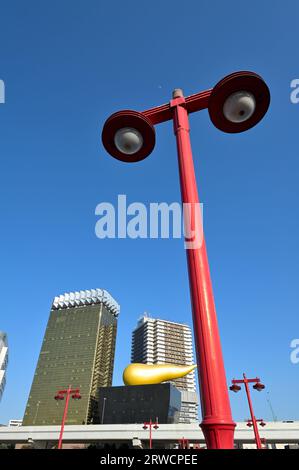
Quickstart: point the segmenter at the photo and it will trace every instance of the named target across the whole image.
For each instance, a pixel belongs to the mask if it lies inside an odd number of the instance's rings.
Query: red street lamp
[[[179,448],[182,449],[188,449],[190,448],[189,441],[190,440],[184,438],[184,437],[181,439],[179,439]]]
[[[266,426],[266,424],[263,419],[256,419],[256,422],[260,424],[261,428],[262,427]],[[247,421],[247,425],[248,427],[252,427],[253,425],[252,419],[248,419]]]
[[[61,427],[59,438],[58,446],[58,450],[62,448],[62,439],[67,415],[70,397],[70,395],[72,399],[81,399],[80,390],[78,389],[72,389],[70,385],[67,390],[59,390],[53,399],[58,400],[64,400],[64,395],[66,395],[66,400],[64,410]]]
[[[188,114],[207,108],[213,124],[222,131],[230,133],[242,132],[256,125],[266,113],[270,102],[270,94],[267,86],[260,76],[251,72],[244,71],[234,73],[224,78],[212,89],[185,97],[180,89],[173,91],[173,98],[169,103],[140,112],[125,110],[114,113],[105,122],[102,133],[102,142],[108,153],[115,158],[128,163],[137,162],[147,157],[155,146],[155,125],[173,119],[174,131],[176,135],[182,202],[197,208],[199,202],[190,141]],[[194,332],[196,347],[203,420],[201,424],[208,448],[233,448],[233,439],[235,424],[232,419],[219,333],[205,242],[202,236],[200,245],[187,250],[187,257],[192,305]],[[184,220],[186,234],[191,223],[191,228],[195,227],[195,214],[193,210],[191,216]]]
[[[158,423],[158,418],[155,419],[157,420],[153,423],[151,418],[149,422],[144,422],[143,429],[145,429],[145,430],[149,428],[149,446],[151,450],[152,448],[152,428],[157,429],[159,428]]]
[[[258,421],[263,428],[266,424],[262,419],[256,419],[254,414],[250,392],[248,384],[250,383],[254,383],[253,388],[258,391],[264,390],[265,385],[261,383],[260,378],[257,377],[249,380],[243,372],[243,379],[237,379],[239,380],[233,379],[232,384],[229,389],[234,392],[241,390],[241,388],[238,384],[244,384],[248,401],[251,418],[247,423],[248,428],[249,427],[253,426],[255,438],[256,445],[258,449],[262,449],[262,442],[259,433],[257,425]]]

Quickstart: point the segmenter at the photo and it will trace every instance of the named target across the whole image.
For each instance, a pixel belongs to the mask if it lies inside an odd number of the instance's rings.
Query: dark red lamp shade
[[[58,395],[60,394],[56,395],[55,398],[54,396],[55,400],[63,400],[64,398],[64,396],[62,395]]]
[[[260,382],[257,382],[254,386],[253,384],[253,388],[258,391],[262,391],[265,387],[265,385]]]
[[[149,119],[145,116],[142,113],[130,110],[124,110],[112,114],[107,120],[104,125],[102,133],[102,142],[107,152],[113,157],[124,162],[130,163],[140,161],[146,158],[152,151],[155,145],[155,130],[153,125]],[[118,131],[126,128],[135,129],[142,137],[142,145],[140,149],[134,153],[128,154],[124,153],[117,148],[115,141],[115,136]]]
[[[233,384],[233,385],[229,387],[231,391],[234,391],[232,392],[236,393],[241,390],[241,387],[236,384]]]
[[[260,76],[255,73],[247,71],[243,71],[230,74],[221,80],[213,89],[209,100],[208,109],[211,120],[216,127],[221,130],[228,133],[236,133],[245,131],[255,126],[264,116],[268,109],[270,102],[270,92],[265,82]],[[238,92],[244,92],[254,97],[255,107],[253,113],[246,119],[240,122],[233,122],[226,117],[224,110],[227,99]],[[240,109],[240,118],[243,111]]]
[[[72,395],[72,398],[75,399],[81,399],[81,395],[78,393],[76,393]]]

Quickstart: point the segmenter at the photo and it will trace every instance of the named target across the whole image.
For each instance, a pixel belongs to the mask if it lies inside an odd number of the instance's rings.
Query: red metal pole
[[[228,449],[234,447],[234,430],[236,425],[232,419],[219,333],[207,255],[204,238],[202,240],[201,246],[193,249],[187,249],[187,256],[195,338],[199,378],[199,384],[201,395],[202,420],[201,427],[205,437],[207,448],[216,449]],[[177,92],[170,104],[173,110],[174,131],[176,136],[182,199],[183,203],[199,204],[189,132],[189,126],[188,113],[185,107],[185,100],[182,93]]]
[[[61,449],[62,447],[62,441],[64,429],[66,419],[67,415],[68,408],[70,397],[71,391],[71,387],[70,385],[68,389],[66,392],[66,400],[64,410],[61,427],[60,434],[59,438],[58,449]]]
[[[262,449],[261,439],[260,438],[257,423],[253,410],[252,402],[250,394],[249,386],[248,385],[248,381],[246,377],[245,373],[243,373],[244,382],[249,406],[250,413],[254,431],[256,445],[258,449]]]

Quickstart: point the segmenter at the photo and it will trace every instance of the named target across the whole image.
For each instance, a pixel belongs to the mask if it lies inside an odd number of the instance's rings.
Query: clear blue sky
[[[192,323],[183,240],[98,240],[94,234],[96,205],[103,201],[115,203],[118,194],[127,194],[129,202],[171,202],[180,200],[175,143],[170,122],[157,127],[157,146],[149,158],[135,165],[126,165],[109,157],[102,147],[100,137],[102,125],[109,114],[123,108],[142,110],[168,101],[174,87],[182,87],[187,95],[213,86],[219,79],[235,70],[252,70],[261,74],[269,85],[272,96],[271,107],[265,119],[254,129],[239,135],[224,134],[213,127],[206,111],[191,116],[193,150],[200,197],[204,205],[204,223],[228,380],[241,374],[260,375],[267,386],[278,419],[298,419],[299,366],[290,362],[290,341],[299,337],[298,314],[299,253],[298,192],[299,165],[298,152],[299,106],[290,102],[290,80],[299,77],[297,53],[299,6],[297,2],[220,0],[178,2],[174,0],[144,2],[136,1],[65,1],[11,0],[0,5],[0,78],[6,83],[6,105],[0,105],[1,318],[0,329],[8,333],[10,352],[7,385],[0,407],[0,424],[11,418],[22,419],[53,297],[68,291],[100,287],[107,289],[121,305],[117,343],[114,384],[120,384],[122,370],[129,363],[131,332],[144,309],[156,317]],[[239,420],[249,417],[243,393],[231,397],[234,419]],[[271,416],[265,393],[253,395],[257,416],[269,420]]]

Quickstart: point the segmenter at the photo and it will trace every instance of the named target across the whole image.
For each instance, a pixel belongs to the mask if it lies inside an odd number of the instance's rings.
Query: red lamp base
[[[234,449],[234,431],[237,423],[231,422],[217,422],[208,420],[204,420],[200,425],[203,432],[208,449]]]

